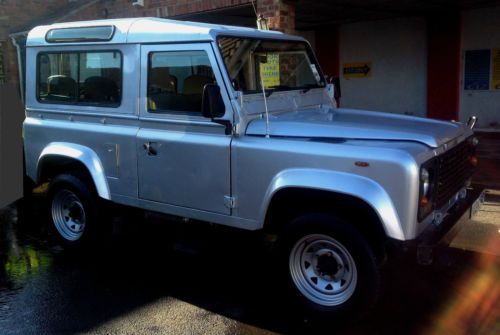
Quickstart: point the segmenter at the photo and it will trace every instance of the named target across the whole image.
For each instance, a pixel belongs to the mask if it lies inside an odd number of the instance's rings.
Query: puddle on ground
[[[8,316],[10,308],[10,302],[14,299],[25,284],[42,273],[48,270],[51,266],[52,258],[49,252],[39,249],[23,240],[19,239],[17,220],[17,210],[12,206],[0,210],[0,320]]]

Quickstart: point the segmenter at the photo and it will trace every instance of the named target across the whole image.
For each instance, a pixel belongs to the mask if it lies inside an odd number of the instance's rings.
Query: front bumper
[[[469,223],[473,217],[479,210],[484,202],[484,188],[478,186],[467,189],[467,196],[452,207],[448,212],[446,216],[440,224],[431,223],[417,239],[406,241],[400,241],[392,240],[390,244],[390,249],[402,251],[405,253],[415,253],[416,257],[417,263],[425,265],[431,264],[437,251],[443,247],[448,247],[454,238],[465,224]]]

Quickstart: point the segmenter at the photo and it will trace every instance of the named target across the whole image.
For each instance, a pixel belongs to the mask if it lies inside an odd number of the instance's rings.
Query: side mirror
[[[341,91],[340,82],[340,78],[338,77],[334,77],[333,79],[332,77],[331,83],[333,84],[334,88],[334,95],[333,95],[335,99],[336,100],[338,101],[341,97]]]
[[[202,115],[207,118],[213,119],[215,118],[222,117],[225,113],[225,107],[220,90],[220,87],[216,84],[212,84],[210,83],[205,85],[203,89],[202,100]]]
[[[471,129],[473,129],[475,126],[477,121],[477,117],[475,116],[470,116],[470,117],[467,122],[467,126]]]
[[[329,83],[326,87],[328,94],[331,99],[334,99],[334,95],[335,89],[333,84]]]
[[[232,126],[231,121],[227,120],[219,119],[214,119],[224,116],[225,112],[225,107],[220,90],[220,87],[216,84],[209,83],[204,86],[202,96],[202,114],[204,117],[209,118],[214,122],[225,126],[225,134],[229,136],[232,132]]]
[[[339,108],[340,106],[341,90],[340,85],[340,81],[339,77],[333,77],[329,80],[329,84],[327,86],[328,95],[333,99],[335,100],[337,106],[335,107]]]

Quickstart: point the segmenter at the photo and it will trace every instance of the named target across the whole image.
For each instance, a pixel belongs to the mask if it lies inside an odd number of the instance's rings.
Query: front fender
[[[261,209],[261,222],[264,222],[267,210],[271,200],[278,191],[285,188],[301,188],[314,189],[344,194],[356,197],[364,201],[373,208],[382,223],[387,236],[396,239],[401,240],[405,239],[403,228],[397,212],[393,202],[383,187],[374,181],[365,177],[348,173],[316,169],[289,169],[281,172],[274,177],[267,191],[264,202]]]
[[[63,142],[51,142],[42,151],[38,159],[37,167],[38,175],[37,175],[40,180],[40,171],[44,160],[49,157],[59,156],[76,160],[82,163],[88,170],[92,178],[98,194],[103,199],[111,200],[110,192],[102,164],[96,153],[90,148],[78,144]]]

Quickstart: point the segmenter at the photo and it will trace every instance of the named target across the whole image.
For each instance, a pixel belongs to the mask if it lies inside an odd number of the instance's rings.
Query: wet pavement
[[[384,270],[385,287],[380,303],[365,319],[344,324],[316,320],[296,310],[280,292],[278,283],[273,276],[272,263],[258,236],[207,224],[170,222],[153,218],[145,219],[121,208],[115,210],[125,214],[115,220],[113,238],[106,244],[93,246],[84,250],[66,250],[52,240],[41,205],[27,213],[18,213],[13,206],[0,210],[0,334],[59,334],[76,333],[99,334],[257,334],[280,333],[377,334],[500,334],[500,192],[489,191],[486,205],[474,225],[468,226],[453,242],[454,248],[447,249],[445,260],[431,266],[419,266],[405,256],[386,264]]]

